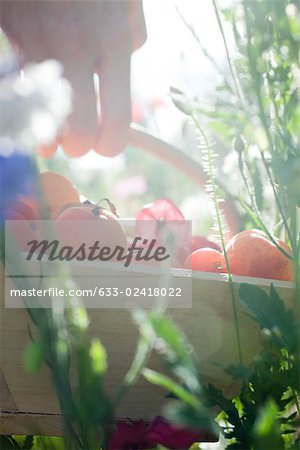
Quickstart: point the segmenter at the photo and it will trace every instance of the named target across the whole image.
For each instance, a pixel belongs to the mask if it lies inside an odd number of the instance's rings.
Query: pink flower
[[[109,441],[108,450],[131,450],[150,449],[159,444],[164,446],[169,449],[178,450],[188,449],[194,442],[214,442],[218,439],[206,430],[201,430],[197,431],[183,428],[179,428],[169,423],[162,417],[158,415],[150,424],[146,424],[142,419],[136,422],[121,420],[117,422],[116,430],[112,435]]]
[[[123,200],[135,195],[141,195],[145,193],[147,189],[147,181],[144,176],[135,175],[137,176],[132,176],[124,179],[118,182],[114,188],[113,194],[116,197]]]
[[[183,428],[179,428],[172,424],[168,422],[162,417],[158,415],[149,426],[147,433],[147,439],[148,445],[154,446],[158,444],[162,445],[169,449],[175,449],[180,450],[187,449],[196,442],[199,442],[215,440],[215,437],[210,433],[205,430],[197,430],[199,431]]]
[[[147,424],[143,420],[139,420],[135,422],[131,421],[123,420],[119,420],[117,423],[116,428],[109,441],[108,446],[108,450],[134,450],[150,448],[145,440],[145,436],[147,429]]]

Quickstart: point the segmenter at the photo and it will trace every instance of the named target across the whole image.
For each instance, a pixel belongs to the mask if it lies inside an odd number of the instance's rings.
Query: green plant
[[[239,293],[240,299],[260,328],[263,339],[262,349],[249,366],[238,364],[225,367],[224,371],[235,380],[241,380],[243,386],[238,396],[233,399],[225,396],[221,390],[210,384],[204,386],[201,374],[201,365],[197,363],[197,355],[191,353],[190,346],[182,333],[171,320],[159,313],[153,312],[136,314],[136,319],[143,336],[151,342],[159,340],[158,351],[163,355],[163,359],[175,379],[145,368],[143,372],[147,380],[166,389],[174,399],[168,406],[165,412],[168,418],[178,424],[196,428],[208,427],[214,433],[219,429],[229,441],[227,449],[263,450],[296,449],[300,448],[300,442],[296,432],[300,425],[299,408],[299,374],[300,366],[298,333],[300,325],[292,310],[287,308],[272,285],[268,294],[260,288],[252,285],[242,284]],[[212,410],[215,406],[221,411],[214,423]]]
[[[205,127],[211,139],[200,139],[206,153],[208,141],[215,141],[214,151],[219,150],[236,153],[241,180],[244,184],[239,191],[231,193],[245,210],[248,226],[255,226],[265,230],[271,239],[270,228],[287,240],[293,248],[295,260],[299,259],[299,231],[297,227],[297,206],[299,207],[300,190],[299,179],[300,149],[300,137],[298,124],[300,119],[299,84],[300,72],[298,46],[300,23],[300,14],[298,2],[283,0],[252,1],[244,0],[220,12],[217,3],[213,1],[219,26],[225,45],[231,80],[222,73],[223,81],[216,89],[217,94],[212,98],[210,107],[204,106],[200,100],[189,99],[180,90],[171,89],[172,98],[181,111],[191,116],[197,128],[201,130]],[[231,57],[227,38],[222,23],[224,18],[230,23],[235,45],[235,58]],[[270,186],[273,193],[273,198],[267,193]],[[267,184],[261,180],[268,180]],[[195,31],[191,29],[196,38]]]
[[[254,360],[250,367],[244,365],[239,337],[240,333],[236,309],[238,300],[232,288],[232,306],[234,312],[237,344],[237,365],[225,368],[226,373],[242,381],[242,389],[235,399],[226,398],[222,392],[212,385],[203,386],[201,382],[201,368],[195,369],[196,355],[186,361],[188,350],[184,336],[176,347],[165,331],[173,327],[173,335],[181,336],[180,331],[164,317],[150,313],[137,318],[142,334],[147,334],[149,339],[159,339],[159,349],[172,373],[177,377],[177,381],[147,370],[143,372],[148,380],[164,387],[178,399],[167,409],[167,414],[173,421],[196,427],[213,425],[207,422],[209,411],[203,412],[203,408],[217,405],[222,411],[217,420],[224,436],[230,440],[227,448],[245,449],[295,449],[300,447],[297,431],[299,427],[299,371],[300,327],[297,318],[300,302],[299,254],[300,244],[299,221],[299,198],[300,193],[299,176],[300,152],[299,118],[300,104],[299,85],[300,73],[299,56],[300,14],[298,2],[280,1],[243,1],[221,12],[215,0],[212,0],[217,20],[224,44],[231,77],[223,76],[223,83],[218,87],[213,106],[209,109],[203,106],[199,100],[190,99],[180,90],[171,87],[171,95],[176,106],[185,114],[191,117],[200,135],[200,149],[210,177],[210,190],[213,198],[216,215],[216,221],[229,273],[228,283],[232,286],[232,278],[224,244],[224,231],[219,203],[222,193],[216,183],[214,158],[213,153],[221,147],[236,153],[241,182],[240,191],[232,194],[244,210],[246,223],[249,228],[254,226],[263,230],[284,254],[284,249],[274,240],[273,235],[283,238],[291,246],[294,265],[295,281],[293,312],[287,309],[272,285],[268,294],[258,287],[242,284],[239,294],[240,299],[251,312],[258,324],[264,337],[262,351]],[[236,46],[236,57],[232,59],[223,24],[223,18],[230,22]],[[191,386],[185,381],[192,375],[198,384]],[[217,63],[205,52],[217,69]],[[190,27],[195,38],[200,42],[194,30]],[[272,199],[267,192],[271,187]],[[268,184],[261,181],[268,179]]]

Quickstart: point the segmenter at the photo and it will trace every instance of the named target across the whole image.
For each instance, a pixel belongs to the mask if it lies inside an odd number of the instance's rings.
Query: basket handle
[[[141,149],[169,163],[195,182],[202,190],[209,181],[208,177],[200,163],[191,158],[191,157],[178,148],[150,134],[141,127],[133,123],[130,128],[129,135],[128,144]],[[242,222],[241,217],[235,203],[232,198],[226,187],[222,182],[218,180],[218,184],[223,191],[228,195],[225,201],[220,205],[231,235],[233,235],[240,231]]]

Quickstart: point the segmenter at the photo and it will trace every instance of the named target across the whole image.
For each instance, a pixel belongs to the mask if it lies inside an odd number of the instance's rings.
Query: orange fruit
[[[22,201],[29,205],[34,209],[39,210],[39,204],[38,197],[44,200],[47,207],[51,216],[55,215],[56,211],[61,208],[68,203],[75,203],[79,202],[80,198],[79,194],[76,189],[69,180],[65,177],[59,174],[52,172],[48,171],[44,172],[40,175],[40,184],[41,190],[37,194],[36,198],[30,197],[22,197]]]
[[[291,281],[293,278],[293,266],[292,261],[279,250],[267,237],[264,232],[257,230],[247,230],[236,235],[227,243],[226,248],[231,272],[237,275]],[[292,250],[282,241],[278,241],[289,254]]]

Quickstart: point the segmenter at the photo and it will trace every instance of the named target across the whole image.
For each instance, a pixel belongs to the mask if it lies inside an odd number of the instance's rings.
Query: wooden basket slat
[[[17,411],[17,408],[4,376],[0,367],[0,393],[1,391],[0,400],[0,410],[8,409],[10,411]]]
[[[17,413],[7,412],[1,412],[0,434],[7,435],[15,434],[20,435],[26,435],[31,434],[40,435],[63,436],[63,431],[61,416],[54,414],[33,414],[21,412]]]
[[[1,429],[16,434],[30,433],[34,424],[45,434],[59,434],[59,408],[47,368],[43,368],[38,375],[26,374],[23,367],[23,354],[25,346],[29,342],[28,327],[30,320],[25,309],[5,309],[3,297],[1,303],[1,364],[5,384],[11,396],[2,396],[2,410],[7,411],[1,419]],[[205,381],[209,381],[224,389],[229,394],[237,391],[238,386],[225,376],[223,370],[212,363],[227,364],[237,362],[237,347],[229,285],[224,279],[217,274],[198,273],[193,278],[193,307],[185,309],[169,309],[168,313],[185,332],[195,349]],[[91,322],[89,331],[91,336],[99,336],[108,352],[109,371],[106,381],[108,392],[115,392],[129,367],[136,347],[138,332],[132,320],[131,313],[127,310],[94,309],[88,311]],[[165,392],[159,388],[149,384],[142,377],[132,388],[120,406],[117,417],[125,417],[150,419],[161,412],[161,408],[165,400]],[[260,333],[254,321],[249,320],[239,302],[238,311],[244,360],[249,363],[259,349],[260,341]],[[294,294],[292,283],[275,282],[280,294],[288,305],[292,306]],[[237,293],[241,281],[260,285],[268,290],[271,280],[266,280],[235,277],[235,289]],[[157,354],[153,354],[147,366],[159,371],[164,370],[160,358]],[[21,412],[16,414],[16,409]]]

